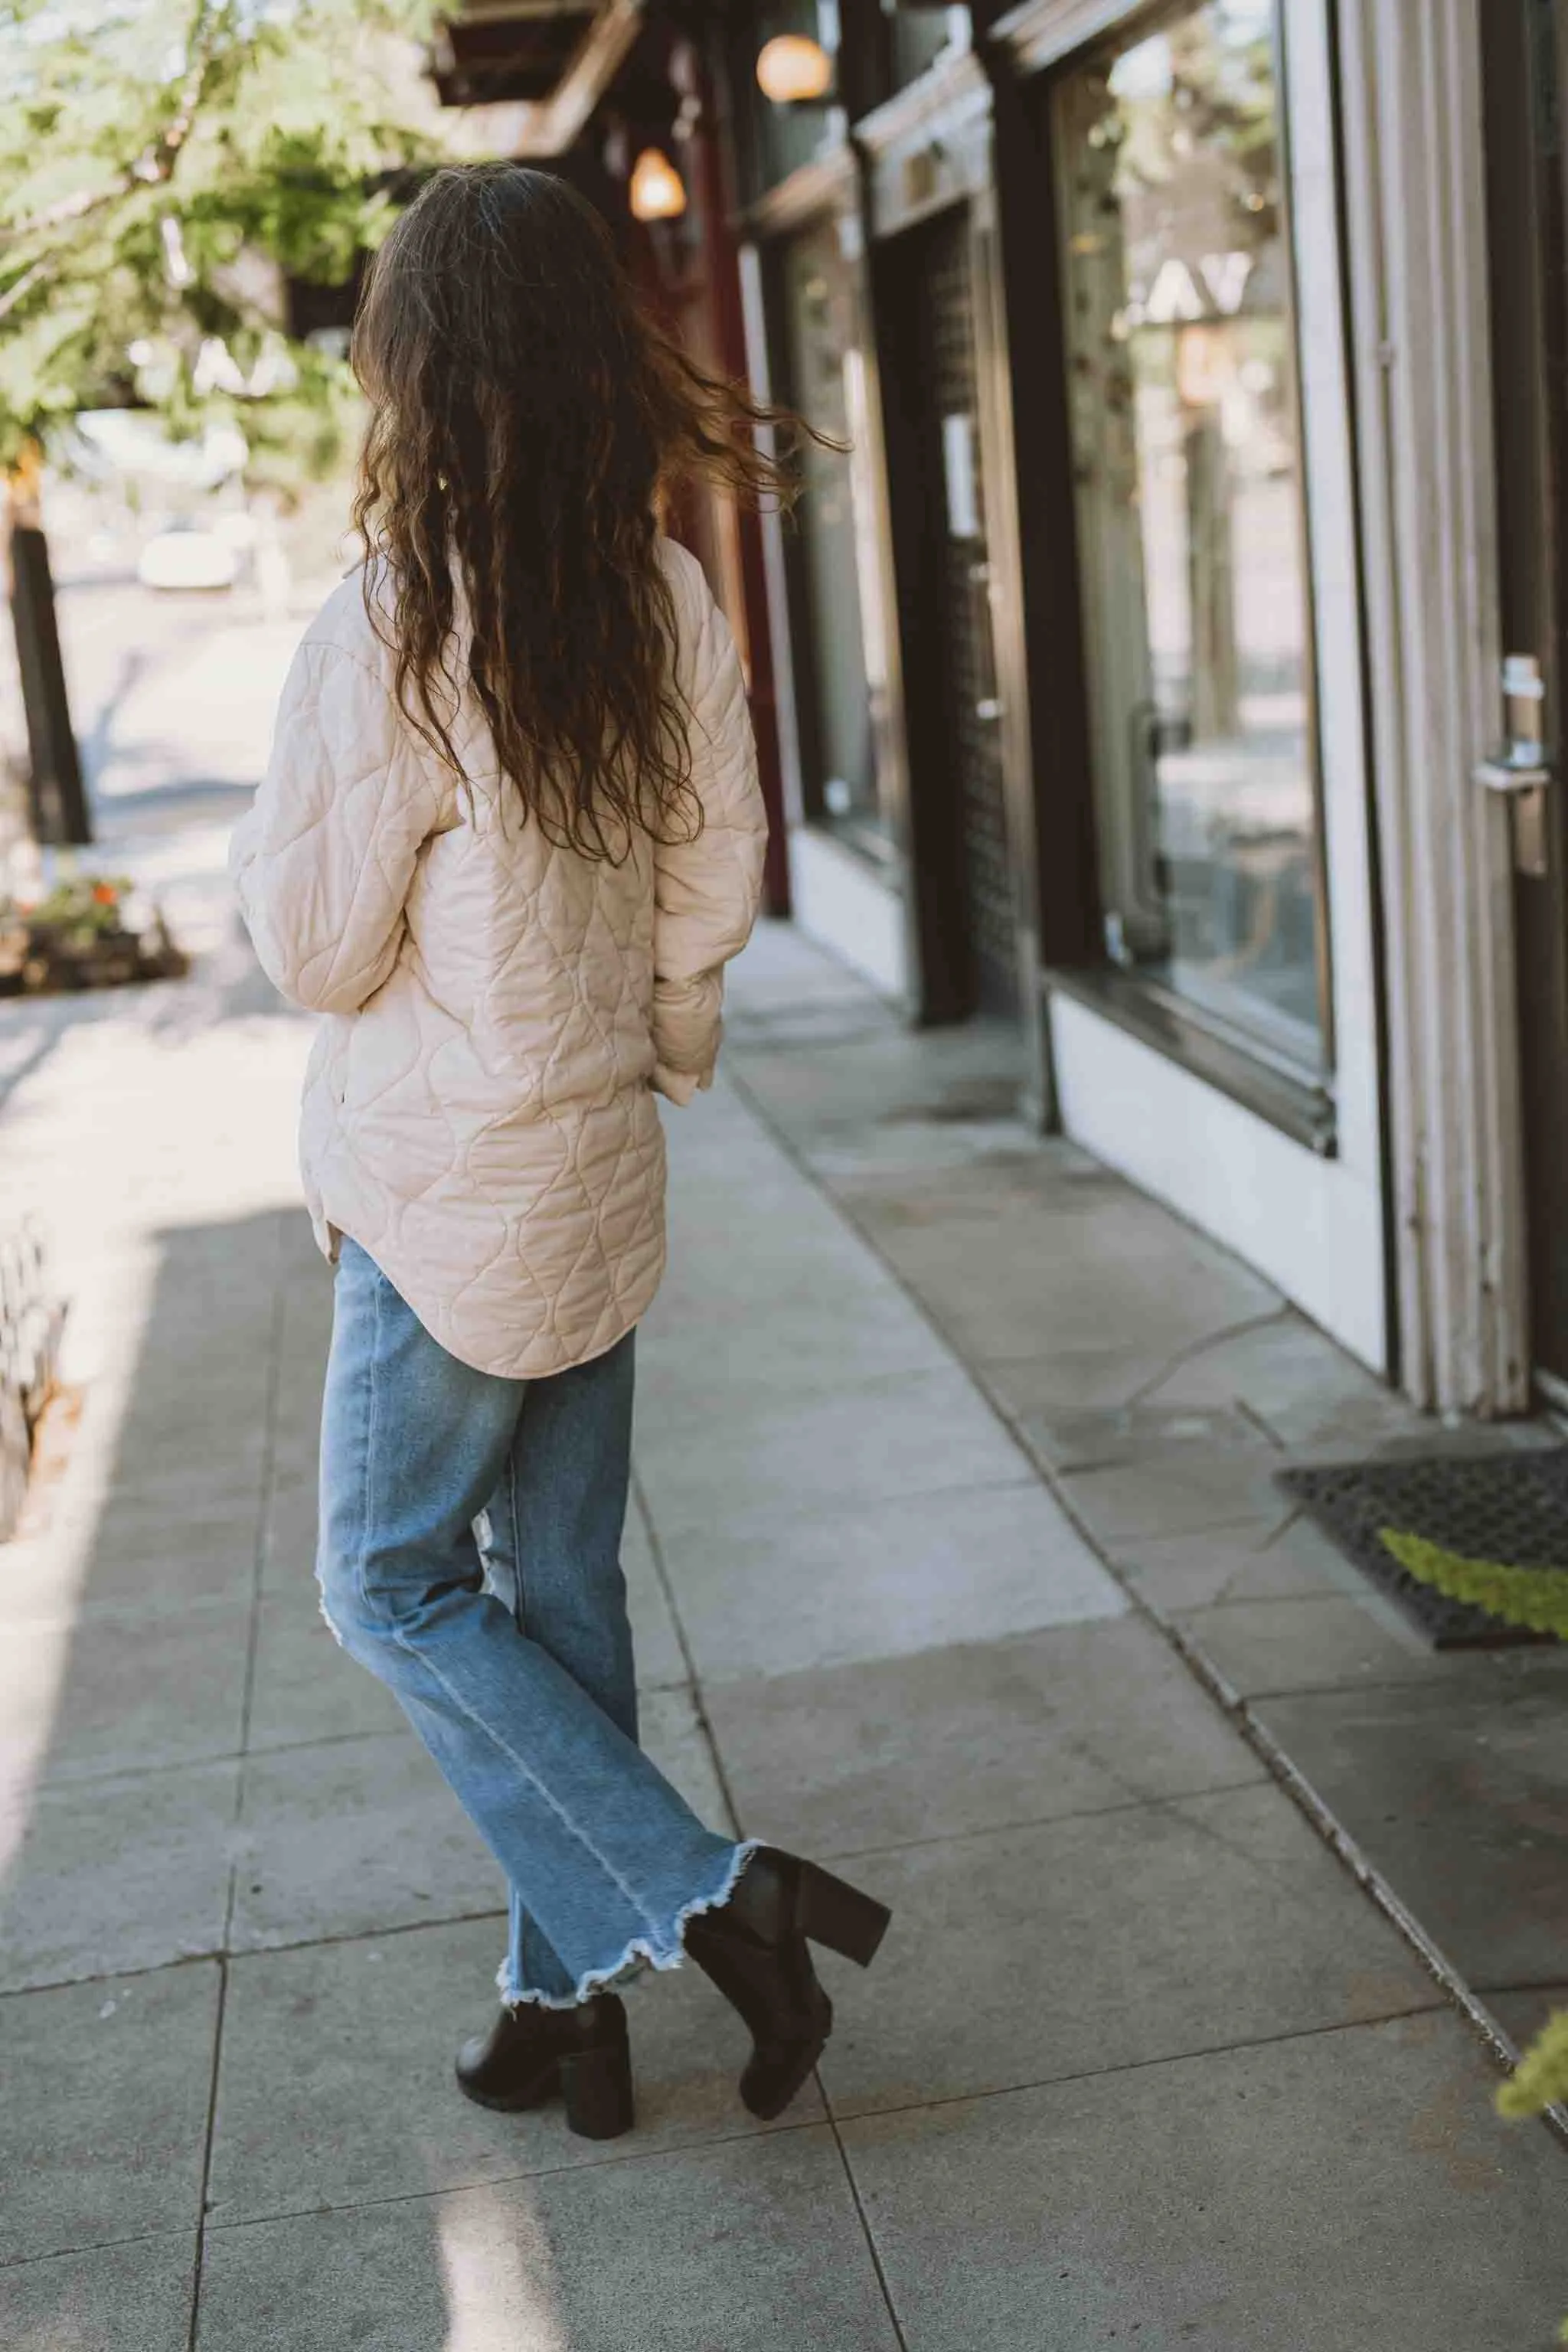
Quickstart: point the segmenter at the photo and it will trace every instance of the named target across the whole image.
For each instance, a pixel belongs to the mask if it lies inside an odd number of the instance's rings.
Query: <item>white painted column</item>
[[[1528,1402],[1530,1366],[1510,855],[1507,811],[1472,782],[1472,770],[1498,731],[1499,617],[1480,50],[1477,0],[1342,0],[1340,11],[1348,228],[1376,805],[1387,948],[1388,1092],[1392,1120],[1400,1326],[1405,1384],[1416,1401],[1447,1412],[1500,1415]]]

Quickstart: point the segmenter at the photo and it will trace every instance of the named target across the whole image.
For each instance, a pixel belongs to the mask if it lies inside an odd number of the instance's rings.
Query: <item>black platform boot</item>
[[[752,1854],[728,1903],[687,1923],[685,1947],[752,2032],[754,2048],[739,2084],[742,2100],[753,2115],[769,2121],[783,2112],[810,2074],[832,2031],[832,2008],[813,1966],[808,1939],[832,1948],[866,1968],[874,1957],[891,1916],[886,1906],[812,1864],[766,1846]]]
[[[595,2139],[610,2139],[632,2128],[634,2110],[626,2013],[618,1996],[603,1993],[571,2009],[557,2010],[529,2002],[502,2011],[489,2032],[464,2043],[456,2062],[457,2079],[463,2095],[479,2105],[503,2112],[520,2112],[542,2105],[559,2091],[563,2096],[568,2125],[574,2134]]]

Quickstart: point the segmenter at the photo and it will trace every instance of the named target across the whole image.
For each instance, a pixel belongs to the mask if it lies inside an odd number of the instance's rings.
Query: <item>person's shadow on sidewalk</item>
[[[405,2084],[367,2078],[360,2101],[382,2165],[402,2189],[385,2213],[396,2249],[379,2292],[343,2274],[388,2254],[387,2231],[336,2228],[322,2209],[367,2201],[363,2168],[335,2184],[333,2130],[310,2146],[299,2126],[331,2077],[340,2115],[344,2074],[375,2056],[317,2028],[310,1997],[287,1998],[288,1945],[341,1941],[329,1900],[335,1864],[329,1824],[289,1814],[279,1791],[308,1782],[312,1760],[341,1758],[354,1727],[349,1675],[317,1616],[300,1504],[285,1559],[268,1551],[280,1480],[287,1511],[307,1480],[317,1331],[289,1333],[289,1301],[310,1236],[296,1210],[164,1234],[144,1314],[113,1339],[58,1479],[35,1494],[22,1537],[0,1551],[0,2169],[8,2186],[0,2231],[0,2337],[13,2352],[55,2352],[66,2342],[127,2352],[184,2352],[197,2263],[205,2255],[197,2343],[216,2352],[361,2340],[331,2313],[380,2310],[376,2352],[434,2352],[448,2333],[447,2252],[416,2137],[398,2153]],[[265,1908],[260,1851],[287,1860],[294,1914]],[[378,1922],[353,1918],[348,1933],[407,1925],[393,1899]],[[451,1987],[429,1988],[450,2023]]]

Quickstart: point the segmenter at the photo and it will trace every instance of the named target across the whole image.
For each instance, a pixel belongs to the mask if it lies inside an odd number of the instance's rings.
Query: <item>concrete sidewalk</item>
[[[880,1255],[963,1358],[1056,1495],[1131,1593],[1227,1698],[1258,1743],[1285,1758],[1443,1956],[1449,1974],[1521,2043],[1568,1998],[1568,1650],[1562,1645],[1439,1654],[1308,1521],[1275,1482],[1288,1465],[1517,1451],[1563,1444],[1563,1429],[1542,1423],[1445,1426],[1392,1393],[1246,1268],[1064,1141],[1024,1135],[1007,1114],[1015,1048],[1005,1034],[908,1034],[869,992],[807,960],[816,1008],[762,1002],[738,1017],[730,1068],[803,1166]]]
[[[628,1538],[649,1746],[713,1820],[846,1861],[898,1914],[874,1975],[833,1969],[841,2022],[815,2089],[775,2127],[753,2126],[732,2095],[744,2035],[695,1971],[658,1978],[633,1996],[640,2128],[609,2147],[571,2139],[557,2114],[508,2120],[465,2106],[448,2079],[455,2040],[488,2016],[503,1926],[498,1875],[390,1704],[320,1626],[311,1579],[315,1414],[331,1305],[292,1178],[292,1101],[309,1032],[260,992],[231,936],[186,985],[92,1006],[26,1055],[0,1124],[7,1194],[47,1206],[77,1302],[69,1362],[84,1407],[66,1465],[41,1487],[33,1531],[0,1553],[9,1864],[4,1887],[1,2340],[10,2352],[964,2352],[1126,2342],[1232,2352],[1459,2352],[1546,2344],[1568,2300],[1560,2151],[1490,2117],[1491,2074],[1435,1988],[1109,1572],[1099,1552],[1178,1546],[1194,1609],[1215,1605],[1198,1571],[1224,1545],[1142,1467],[1063,1468],[1061,1421],[1121,1384],[1128,1350],[1193,1368],[1225,1323],[1282,1328],[1279,1301],[1170,1218],[996,1121],[974,1045],[914,1041],[792,934],[769,931],[737,974],[731,1076],[673,1129],[674,1262],[641,1344],[637,1507]],[[1046,1168],[1058,1188],[1056,1256],[1042,1265],[1007,1221]],[[921,1114],[933,1050],[963,1098]]]

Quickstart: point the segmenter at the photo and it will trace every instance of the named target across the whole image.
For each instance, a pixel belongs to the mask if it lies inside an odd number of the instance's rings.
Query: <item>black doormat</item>
[[[1278,1482],[1357,1567],[1394,1601],[1436,1649],[1492,1648],[1556,1641],[1559,1636],[1521,1626],[1470,1602],[1448,1597],[1403,1567],[1384,1539],[1386,1531],[1422,1539],[1463,1561],[1494,1563],[1507,1569],[1568,1570],[1568,1446],[1533,1452],[1458,1455],[1292,1469],[1279,1474]]]

